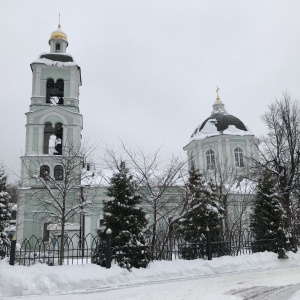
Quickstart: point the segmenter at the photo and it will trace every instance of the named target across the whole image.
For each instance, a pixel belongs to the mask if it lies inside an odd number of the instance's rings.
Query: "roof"
[[[240,136],[244,136],[248,135],[255,136],[248,129],[241,120],[234,116],[230,114],[228,114],[223,103],[220,99],[218,92],[219,89],[217,89],[217,97],[215,101],[213,106],[213,110],[210,116],[200,125],[194,130],[191,136],[190,142],[194,140],[200,140],[211,137],[216,136],[225,135]],[[186,146],[183,148],[186,149]]]
[[[45,53],[47,54],[42,54],[41,53],[40,58],[45,58],[53,61],[68,62],[72,62],[74,61],[72,56],[67,54],[61,54],[49,53]]]
[[[77,66],[79,70],[80,69],[76,62],[75,62],[73,58],[70,54],[56,53],[43,53],[39,55],[37,59],[34,60],[31,64],[31,65],[35,63],[45,64],[46,65],[59,67],[72,66]]]
[[[198,126],[191,136],[192,137],[194,136],[204,128],[206,124],[209,120],[214,124],[218,132],[223,132],[231,125],[235,126],[238,129],[244,131],[248,131],[248,130],[241,120],[234,116],[229,114],[218,113],[214,113],[203,122],[201,126]]]

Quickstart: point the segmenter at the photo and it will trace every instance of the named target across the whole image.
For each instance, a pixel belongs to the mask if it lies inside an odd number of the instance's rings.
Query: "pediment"
[[[49,106],[39,110],[31,112],[27,112],[26,114],[27,118],[27,124],[38,123],[38,124],[42,124],[50,118],[56,118],[61,122],[66,125],[78,125],[82,127],[82,115],[65,109],[59,106]]]

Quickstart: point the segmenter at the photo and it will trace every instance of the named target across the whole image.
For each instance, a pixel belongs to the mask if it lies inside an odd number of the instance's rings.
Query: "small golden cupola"
[[[59,17],[59,22],[58,27],[56,30],[51,33],[49,41],[50,48],[50,52],[53,53],[66,53],[66,49],[68,45],[68,39],[66,33],[65,33],[61,30],[60,19],[60,15]]]

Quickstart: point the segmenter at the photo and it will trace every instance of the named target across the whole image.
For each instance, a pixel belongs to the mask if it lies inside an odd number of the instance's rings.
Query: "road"
[[[235,299],[256,300],[300,300],[300,267],[291,267],[289,268],[281,268],[265,270],[248,271],[236,273],[229,273],[217,274],[210,276],[195,277],[180,279],[168,280],[161,282],[128,286],[124,285],[117,288],[109,289],[111,288],[101,289],[87,290],[72,294],[41,295],[21,297],[11,297],[3,298],[12,300],[17,299],[27,300],[31,299],[48,300],[77,300],[81,299],[88,300],[111,299],[116,300],[120,299],[125,300],[170,300],[193,300],[197,299],[206,300],[231,300]]]

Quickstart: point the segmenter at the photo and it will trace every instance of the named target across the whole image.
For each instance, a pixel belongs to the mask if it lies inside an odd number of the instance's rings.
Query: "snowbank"
[[[28,267],[15,265],[16,266],[10,266],[7,259],[0,262],[0,296],[15,296],[41,294],[53,294],[97,288],[119,287],[121,286],[141,283],[196,276],[202,276],[221,273],[234,272],[255,269],[267,269],[279,267],[285,267],[300,266],[300,253],[289,253],[289,259],[283,260],[279,260],[276,254],[264,252],[250,255],[244,255],[233,257],[227,257],[215,258],[211,261],[203,260],[198,260],[188,261],[184,260],[168,261],[157,261],[153,262],[145,269],[134,269],[130,272],[115,265],[110,269],[106,269],[96,265],[90,264],[84,265],[54,266],[50,267],[46,265],[39,264]]]

